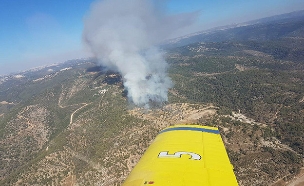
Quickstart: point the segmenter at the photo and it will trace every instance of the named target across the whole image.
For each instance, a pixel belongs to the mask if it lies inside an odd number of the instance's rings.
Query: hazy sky
[[[83,27],[83,18],[88,13],[91,4],[94,0],[0,0],[0,75],[7,74],[14,71],[23,70],[30,68],[47,64],[62,62],[68,59],[86,57],[90,55],[89,53],[84,51],[81,38]],[[238,23],[263,17],[300,10],[304,9],[304,0],[202,0],[167,0],[165,9],[168,14],[174,14],[197,11],[200,11],[200,17],[196,24],[174,35],[194,32],[217,26],[234,23]]]

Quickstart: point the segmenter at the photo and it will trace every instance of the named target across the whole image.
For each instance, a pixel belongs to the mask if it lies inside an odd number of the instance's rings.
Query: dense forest
[[[287,40],[255,42],[255,41],[210,43],[197,43],[171,50],[168,56],[171,65],[170,72],[175,84],[174,88],[192,102],[201,103],[216,103],[217,106],[244,113],[259,122],[265,123],[271,127],[271,135],[281,140],[285,143],[291,146],[294,150],[303,155],[304,139],[304,88],[303,84],[304,80],[304,65],[302,61],[304,50],[302,42],[286,39]],[[182,57],[176,57],[179,53]]]

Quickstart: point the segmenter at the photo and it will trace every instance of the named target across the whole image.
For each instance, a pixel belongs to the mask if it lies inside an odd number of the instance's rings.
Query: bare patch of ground
[[[253,119],[252,118],[248,118],[248,117],[240,113],[232,112],[232,116],[228,116],[232,119],[240,121],[244,123],[247,123],[253,125],[258,125],[264,127],[268,127],[266,126],[268,125],[257,122]]]
[[[63,179],[61,185],[64,186],[72,186],[76,185],[77,181],[76,183],[76,175],[70,174],[65,178]]]
[[[286,185],[287,186],[303,186],[304,184],[304,166],[301,170],[299,175],[297,176]]]
[[[286,145],[281,143],[282,142],[277,139],[278,138],[272,137],[271,140],[265,140],[262,138],[260,139],[261,145],[266,147],[270,147],[274,149],[280,149],[292,151],[296,153],[293,149]]]
[[[235,68],[240,71],[244,71],[250,69],[250,68],[239,64],[235,64]]]
[[[244,50],[245,53],[255,56],[260,57],[268,58],[272,58],[272,56],[262,52],[253,50]]]
[[[206,73],[200,72],[196,72],[192,74],[194,74],[194,76],[199,76],[204,77],[213,76],[226,73],[228,72],[214,73]]]
[[[283,180],[285,179],[279,179],[279,180],[272,184],[270,185],[273,186],[303,186],[304,184],[304,167],[302,167],[299,174],[292,179],[286,182],[286,181]]]
[[[177,90],[173,88],[174,89],[170,89],[169,92],[175,96],[180,97],[178,98],[186,99],[186,97],[182,95],[181,96]]]
[[[137,108],[130,111],[128,112],[132,115],[144,120],[148,120],[156,124],[160,128],[164,128],[171,125],[182,124],[193,124],[198,123],[199,119],[206,118],[208,118],[212,116],[216,113],[216,107],[215,107],[211,104],[207,105],[203,105],[184,103],[181,103],[177,104],[171,104],[167,105],[161,109],[157,109],[150,111],[149,111],[142,109]]]
[[[0,105],[2,104],[3,105],[15,104],[14,103],[10,103],[6,101],[2,101],[1,100]]]
[[[188,63],[180,63],[179,66],[190,66],[192,64]]]

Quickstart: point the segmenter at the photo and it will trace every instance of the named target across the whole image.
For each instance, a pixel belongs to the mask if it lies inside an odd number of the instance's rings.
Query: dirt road
[[[300,175],[299,175],[289,183],[288,182],[287,186],[304,186],[304,166],[301,170],[301,171]]]

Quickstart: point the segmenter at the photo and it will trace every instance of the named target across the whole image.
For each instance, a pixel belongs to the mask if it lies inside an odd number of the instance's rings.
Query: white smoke
[[[162,6],[164,4],[159,1],[153,0],[102,0],[92,4],[90,13],[85,18],[84,24],[83,39],[85,43],[99,60],[104,65],[110,69],[120,72],[123,78],[124,85],[128,92],[128,98],[135,104],[141,106],[148,105],[149,101],[163,102],[168,100],[167,94],[170,87],[172,87],[172,83],[166,72],[167,70],[167,62],[164,60],[163,53],[155,46],[165,39],[167,39],[176,31],[180,28],[187,26],[193,22],[197,16],[198,12],[170,16],[166,15]]]

